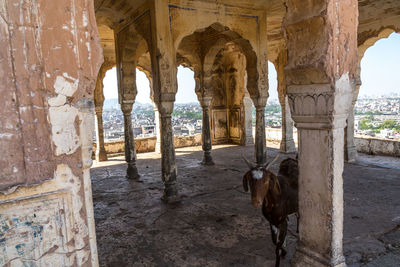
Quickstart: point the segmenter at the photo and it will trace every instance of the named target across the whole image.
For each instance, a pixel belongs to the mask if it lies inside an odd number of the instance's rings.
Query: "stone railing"
[[[355,141],[356,147],[358,152],[374,155],[384,155],[396,157],[400,157],[400,142],[398,141],[391,140],[387,139],[373,138],[369,138],[361,137],[357,136],[359,137],[355,137]]]
[[[355,138],[355,142],[358,152],[375,155],[384,155],[396,157],[400,157],[400,142],[392,140],[375,138],[369,138],[357,136]],[[174,142],[175,148],[194,146],[201,146],[201,134],[197,134],[190,136],[174,136]],[[135,146],[138,153],[154,152],[156,148],[156,137],[150,137],[146,138],[139,138],[135,139]],[[124,153],[124,141],[105,142],[105,148],[108,154],[113,155],[111,154],[119,155]],[[275,144],[279,144],[281,139],[281,130],[278,128],[266,128],[266,140]],[[297,146],[297,131],[294,128],[293,138]],[[94,144],[93,151],[96,149],[96,144]]]
[[[356,147],[358,152],[363,153],[374,155],[384,155],[396,157],[400,157],[400,142],[392,140],[386,139],[374,138],[370,138],[362,136],[356,136],[355,141]],[[279,144],[281,140],[281,128],[266,128],[266,138],[269,143]],[[297,132],[294,128],[293,138],[297,146]]]
[[[156,137],[148,137],[144,138],[135,138],[135,146],[137,153],[155,152],[156,148]],[[174,144],[175,148],[195,146],[201,145],[201,134],[196,134],[191,136],[174,136]],[[125,143],[122,139],[121,141],[117,141],[105,142],[105,149],[108,155],[119,155],[124,153],[124,143]],[[93,151],[97,150],[96,149],[96,145],[94,142],[93,147]]]

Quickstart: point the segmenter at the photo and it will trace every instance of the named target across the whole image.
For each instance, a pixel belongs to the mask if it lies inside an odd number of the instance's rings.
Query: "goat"
[[[262,205],[262,215],[269,221],[272,239],[273,244],[276,246],[276,259],[275,266],[278,267],[280,264],[280,256],[284,257],[287,251],[282,247],[286,244],[287,225],[288,215],[296,213],[297,219],[297,233],[298,231],[299,218],[298,215],[298,161],[294,159],[288,158],[282,161],[279,168],[278,176],[272,173],[269,169],[278,158],[278,156],[272,161],[262,166],[257,166],[251,163],[243,157],[245,161],[250,169],[243,177],[243,186],[246,193],[250,185],[251,198],[251,202],[254,208],[260,208]]]

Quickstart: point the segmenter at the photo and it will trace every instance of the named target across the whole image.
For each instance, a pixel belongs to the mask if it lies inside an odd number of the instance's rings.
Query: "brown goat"
[[[283,248],[286,240],[288,215],[296,213],[297,217],[297,228],[298,226],[298,164],[297,160],[289,158],[282,161],[279,168],[278,176],[269,171],[269,167],[277,160],[278,156],[266,166],[255,166],[245,159],[250,169],[243,177],[243,185],[245,192],[250,187],[252,205],[256,208],[262,207],[262,212],[265,218],[269,221],[272,239],[272,241],[276,247],[276,261],[275,266],[278,267],[280,263],[280,256],[284,257],[287,251]]]

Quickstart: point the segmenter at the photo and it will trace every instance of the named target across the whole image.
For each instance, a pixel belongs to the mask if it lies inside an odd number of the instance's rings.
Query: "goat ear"
[[[247,172],[243,177],[243,187],[245,192],[248,192],[248,183]]]

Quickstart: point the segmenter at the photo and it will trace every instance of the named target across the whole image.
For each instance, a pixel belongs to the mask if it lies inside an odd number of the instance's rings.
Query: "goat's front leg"
[[[272,241],[275,246],[277,245],[277,236],[279,231],[277,227],[275,226],[270,222],[270,229],[271,233]]]
[[[279,226],[279,230],[278,245],[282,251],[281,256],[284,257],[285,257],[286,253],[287,253],[285,249],[284,249],[286,246],[286,238],[288,225],[287,220],[283,220],[285,221]]]
[[[287,254],[286,250],[282,248],[286,240],[287,228],[287,220],[285,219],[279,226],[279,230],[276,248],[276,260],[275,267],[279,267],[280,263],[280,256],[285,257],[286,253]]]

